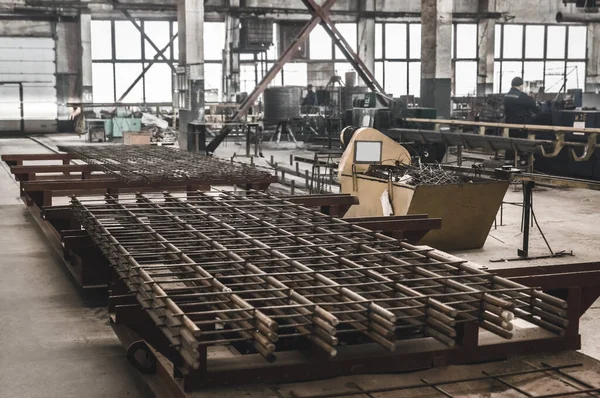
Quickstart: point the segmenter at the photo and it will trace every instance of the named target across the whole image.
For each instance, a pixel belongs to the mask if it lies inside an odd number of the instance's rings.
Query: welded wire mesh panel
[[[138,145],[93,145],[88,146],[60,146],[59,149],[89,164],[99,165],[105,172],[115,175],[124,180],[134,182],[144,182],[171,181],[178,180],[185,181],[196,180],[207,183],[229,184],[270,182],[274,179],[271,174],[240,163],[233,164],[216,158],[162,146]]]
[[[434,250],[416,247],[263,193],[251,191],[243,195],[226,192],[201,192],[148,194],[71,200],[74,213],[145,309],[191,365],[197,366],[197,349],[199,345],[245,342],[269,360],[275,360],[275,350],[299,348],[302,341],[309,342],[334,357],[337,345],[375,342],[393,352],[397,339],[431,337],[451,347],[455,345],[460,324],[469,322],[504,338],[512,337],[513,319],[517,317],[555,333],[563,334],[567,325],[565,301],[476,269],[466,262]]]

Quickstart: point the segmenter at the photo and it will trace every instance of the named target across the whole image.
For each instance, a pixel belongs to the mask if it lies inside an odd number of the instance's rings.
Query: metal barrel
[[[302,91],[302,87],[290,86],[286,86],[284,87],[271,87],[266,89],[264,93],[264,122],[267,124],[276,124],[281,121],[300,117],[300,110]]]

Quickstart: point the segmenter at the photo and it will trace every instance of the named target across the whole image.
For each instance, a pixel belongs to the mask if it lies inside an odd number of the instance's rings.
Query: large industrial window
[[[92,25],[92,70],[94,102],[111,104],[117,102],[128,104],[167,105],[172,104],[172,91],[173,69],[178,64],[178,39],[174,37],[177,33],[177,22],[164,20],[136,21],[144,34],[148,36],[154,45],[154,47],[129,20],[93,20]],[[205,90],[207,102],[220,100],[222,93],[222,52],[225,45],[225,28],[223,22],[206,22],[204,28],[210,40],[204,40],[205,72]]]
[[[409,95],[420,96],[420,57],[421,25],[417,23],[377,23],[375,35],[375,77],[387,93],[397,97]]]
[[[511,81],[515,76],[522,76],[524,81],[532,88],[544,86],[545,92],[559,92],[574,88],[584,89],[585,85],[586,68],[587,28],[583,26],[571,25],[567,26],[551,25],[496,24],[495,39],[494,92],[505,92],[510,89]]]
[[[375,37],[375,76],[383,86],[386,92],[396,97],[407,95],[420,96],[421,68],[421,23],[377,23]],[[477,44],[477,24],[453,24],[452,61],[454,65],[454,96],[476,95],[478,49]]]
[[[478,37],[478,28],[477,24],[454,24],[453,28],[452,47],[452,54],[454,70],[454,79],[453,90],[454,96],[460,97],[469,96],[475,96],[477,91],[477,73],[478,51],[477,39]]]
[[[292,85],[297,86],[305,86],[309,83],[308,74],[310,64],[328,64],[331,68],[331,74],[335,74],[344,78],[347,71],[355,71],[346,60],[344,56],[336,47],[327,32],[319,25],[310,33],[308,44],[308,59],[297,59],[284,65],[283,70],[271,81],[270,86]],[[257,54],[256,59],[251,55],[242,56],[240,62],[240,88],[242,92],[250,92],[279,57],[278,39],[266,52],[266,65],[263,61],[263,54]],[[357,51],[357,23],[337,23],[337,28],[354,51]],[[273,38],[279,38],[278,25],[273,23]],[[322,76],[319,80],[325,85],[331,76]],[[320,68],[325,70],[329,68]]]

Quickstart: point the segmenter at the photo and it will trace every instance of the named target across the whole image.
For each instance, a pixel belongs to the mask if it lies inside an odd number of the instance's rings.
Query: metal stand
[[[523,234],[522,249],[518,249],[517,252],[518,257],[505,259],[489,260],[492,262],[516,261],[563,257],[569,255],[573,255],[572,251],[568,252],[564,250],[555,253],[551,248],[535,218],[535,214],[533,211],[533,190],[535,186],[535,181],[523,181],[523,221],[522,225],[523,229]],[[529,242],[531,222],[532,215],[534,221],[544,240],[550,252],[550,255],[533,256],[529,256]]]
[[[342,122],[341,118],[328,118],[326,119],[327,141],[327,149],[331,150],[333,145],[332,144],[333,135],[337,133],[338,135],[342,128],[343,123]]]
[[[523,183],[523,226],[523,244],[522,249],[518,249],[517,252],[518,256],[522,258],[529,258],[529,241],[530,221],[532,209],[532,202],[534,182],[530,181]]]
[[[288,141],[293,141],[294,143],[298,143],[290,127],[289,122],[288,120],[284,120],[279,122],[276,128],[275,135],[274,133],[271,137],[271,141],[274,141],[273,138],[276,137],[276,142],[278,143],[280,142],[282,133],[286,134],[288,137]]]

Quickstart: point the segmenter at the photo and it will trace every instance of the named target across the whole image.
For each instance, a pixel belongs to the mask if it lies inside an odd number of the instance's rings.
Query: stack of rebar
[[[451,347],[455,345],[460,324],[469,322],[506,339],[512,337],[513,319],[517,317],[557,334],[564,334],[567,326],[565,301],[476,269],[467,263],[433,250],[416,247],[263,193],[249,191],[243,195],[225,192],[175,194],[165,193],[82,199],[74,197],[71,202],[74,213],[142,306],[191,367],[199,367],[199,345],[246,343],[270,361],[275,360],[275,351],[299,347],[301,340],[309,341],[330,356],[336,356],[338,345],[375,342],[393,352],[398,339],[431,337]]]
[[[405,184],[413,186],[428,185],[437,185],[456,184],[461,182],[465,182],[463,178],[455,172],[442,169],[439,165],[433,164],[420,164],[417,166],[402,164],[394,165],[371,165],[365,174],[371,176]]]
[[[128,182],[146,182],[202,180],[207,183],[214,181],[221,183],[228,183],[260,181],[268,181],[273,178],[269,173],[241,163],[235,164],[214,158],[163,146],[137,145],[95,145],[93,146],[59,146],[60,150],[69,153],[74,157],[87,163],[100,166],[104,172],[108,173]]]

